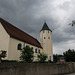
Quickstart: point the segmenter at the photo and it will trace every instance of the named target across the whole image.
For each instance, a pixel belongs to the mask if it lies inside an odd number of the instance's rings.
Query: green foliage
[[[26,62],[28,62],[28,63],[33,61],[33,52],[32,48],[31,48],[28,46],[26,46],[26,48],[25,46],[21,52],[21,54],[20,59]]]
[[[74,62],[75,62],[75,52],[73,48],[72,50],[70,49],[62,54],[64,55],[66,61],[69,62],[69,61]]]
[[[72,21],[72,26],[74,26],[75,24],[75,20]]]
[[[41,53],[37,56],[38,58],[38,60],[40,63],[44,63],[46,61],[47,57],[47,55],[45,54],[41,54]]]
[[[53,58],[54,62],[57,62],[59,58],[57,54],[55,55],[54,53]]]
[[[71,21],[73,22],[68,25],[74,26],[75,24],[75,20],[73,20]]]
[[[54,54],[53,57],[54,62],[58,62],[59,58],[62,57],[63,57],[63,55],[59,55],[55,54],[57,55]]]
[[[6,51],[2,50],[0,52],[0,58],[5,58],[6,56]]]

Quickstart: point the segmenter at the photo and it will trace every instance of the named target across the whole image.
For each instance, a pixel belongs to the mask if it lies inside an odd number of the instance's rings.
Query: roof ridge
[[[16,28],[22,32],[27,34],[29,36],[35,39],[37,39],[33,37],[22,30],[15,26],[11,23],[10,23],[7,21],[1,18],[0,19],[1,20],[2,20],[6,22]]]

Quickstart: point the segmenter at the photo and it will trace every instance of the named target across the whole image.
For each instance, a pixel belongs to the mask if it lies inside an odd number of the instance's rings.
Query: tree
[[[26,62],[28,62],[28,63],[33,61],[33,52],[32,48],[31,48],[28,46],[27,46],[22,49],[20,59]]]
[[[54,54],[53,56],[54,62],[56,62],[60,59],[59,58],[57,54],[56,55]]]
[[[6,51],[5,50],[1,50],[0,53],[0,63],[3,57],[4,59],[6,56]]]
[[[63,55],[61,55],[55,54],[57,55],[54,54],[53,56],[54,62],[58,62],[60,57],[63,57]]]
[[[37,57],[38,57],[38,61],[41,63],[44,63],[46,61],[47,57],[47,55],[45,54],[40,53]]]
[[[69,61],[74,62],[75,62],[75,52],[73,48],[72,50],[70,49],[62,54],[64,55],[66,61],[69,62]]]
[[[71,24],[70,22],[69,25],[74,26],[75,24],[75,20],[73,20]]]

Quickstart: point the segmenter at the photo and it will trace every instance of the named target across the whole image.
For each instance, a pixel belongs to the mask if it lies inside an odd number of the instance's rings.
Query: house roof
[[[0,17],[0,21],[6,31],[10,36],[11,37],[15,38],[22,41],[30,44],[38,47],[42,48],[41,45],[38,40],[28,34],[16,27],[6,21],[1,18]]]
[[[51,32],[53,31],[49,29],[48,25],[45,23],[47,22],[45,22],[41,30],[41,31],[44,30],[50,30]]]

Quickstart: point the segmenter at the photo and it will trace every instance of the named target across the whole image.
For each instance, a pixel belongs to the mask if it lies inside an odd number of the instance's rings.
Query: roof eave
[[[40,32],[43,31],[45,31],[41,29]],[[52,31],[52,30],[49,29],[49,31],[53,32]],[[46,30],[46,29],[45,28],[45,30]]]
[[[37,47],[42,48],[41,46],[38,46],[28,42],[23,40],[19,39],[16,37],[10,35],[10,37],[14,38],[21,41],[32,45]]]

